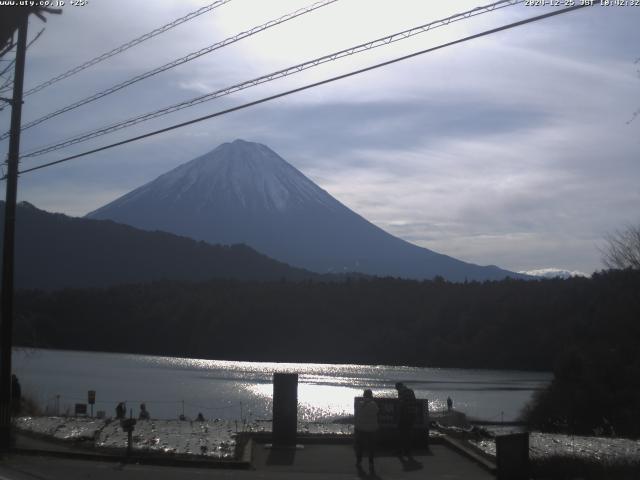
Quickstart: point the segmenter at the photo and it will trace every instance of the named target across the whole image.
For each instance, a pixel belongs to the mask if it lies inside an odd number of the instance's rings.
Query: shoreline
[[[238,438],[247,434],[271,434],[271,421],[255,421],[242,424],[229,420],[211,420],[205,421],[152,419],[137,421],[132,434],[132,451],[137,453],[173,455],[222,460],[233,460],[237,455]],[[117,420],[80,417],[40,416],[14,418],[14,426],[17,432],[43,439],[51,440],[62,445],[69,445],[91,451],[110,453],[127,451],[127,436]],[[353,432],[353,425],[318,422],[298,422],[298,434],[316,436],[324,435],[350,437]]]
[[[142,357],[163,358],[173,358],[186,360],[220,362],[239,363],[259,363],[284,365],[293,364],[305,364],[326,365],[346,367],[370,367],[393,368],[413,368],[443,370],[456,370],[479,371],[483,372],[490,371],[523,372],[537,374],[552,374],[552,370],[526,369],[494,368],[455,366],[445,366],[441,365],[433,366],[426,365],[392,364],[373,363],[371,364],[323,360],[325,361],[273,360],[258,360],[236,359],[214,358],[198,358],[180,355],[172,355],[164,353],[146,353],[112,350],[109,351],[39,347],[34,346],[14,345],[12,349],[12,353],[22,350],[36,350],[60,352],[117,355],[134,355]]]

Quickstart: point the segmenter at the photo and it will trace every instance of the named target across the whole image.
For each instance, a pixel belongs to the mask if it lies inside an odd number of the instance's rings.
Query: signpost
[[[127,457],[131,457],[132,447],[132,433],[134,429],[137,422],[136,419],[131,418],[127,419],[121,419],[120,423],[123,431],[127,433],[127,449],[126,453]]]
[[[91,411],[91,417],[93,417],[93,407],[95,403],[96,393],[94,390],[89,390],[88,393],[88,404],[90,405]]]

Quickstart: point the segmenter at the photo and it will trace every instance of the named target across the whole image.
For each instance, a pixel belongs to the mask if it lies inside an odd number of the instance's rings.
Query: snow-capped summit
[[[247,142],[243,140],[236,140],[231,143],[224,143],[212,151],[167,173],[138,191],[138,195],[151,189],[174,195],[176,200],[188,198],[194,201],[196,207],[205,208],[217,201],[224,200],[237,202],[244,208],[258,210],[262,209],[284,211],[301,207],[305,202],[316,202],[329,205],[336,204],[330,196],[265,145]],[[128,201],[128,195],[122,198]]]
[[[214,208],[222,202],[231,202],[251,211],[268,210],[276,210],[281,212],[302,207],[305,203],[314,202],[331,207],[337,206],[337,202],[325,191],[320,188],[265,145],[238,140],[231,143],[224,143],[212,151],[172,170],[153,181],[133,191],[110,204],[89,214],[90,217],[100,218],[103,210],[122,207],[129,204],[133,204],[150,196],[156,199],[166,199],[175,205],[185,203],[191,208],[199,210]]]
[[[408,243],[385,232],[344,206],[265,145],[240,140],[220,145],[212,151],[176,168],[88,215],[96,219],[109,219],[147,230],[162,230],[213,243],[231,244],[244,243],[278,260],[319,272],[359,271],[364,273],[412,278],[430,278],[439,275],[451,280],[494,279],[517,275],[494,266],[482,267],[460,261]]]

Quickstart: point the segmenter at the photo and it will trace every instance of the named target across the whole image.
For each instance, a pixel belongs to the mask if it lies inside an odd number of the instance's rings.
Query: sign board
[[[88,404],[92,405],[96,404],[95,403],[96,392],[93,390],[89,390],[88,393]]]
[[[379,397],[373,397],[379,409],[378,418],[379,425],[381,430],[388,429],[393,429],[397,428],[398,423],[399,403],[397,398]],[[414,429],[427,430],[429,425],[429,418],[428,401],[425,399],[416,399],[416,418],[414,424]],[[364,397],[355,397],[354,402],[354,411],[356,415],[364,401]]]
[[[123,419],[120,421],[123,431],[127,432],[127,433],[135,431],[134,430],[135,426],[137,422],[136,419],[128,418],[130,419]]]
[[[75,415],[86,415],[87,413],[87,404],[81,403],[76,403],[75,406]]]

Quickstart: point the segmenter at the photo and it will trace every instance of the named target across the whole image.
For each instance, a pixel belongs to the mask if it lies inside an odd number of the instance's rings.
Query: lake
[[[453,399],[455,408],[474,418],[496,422],[515,420],[534,392],[548,385],[553,374],[546,372],[403,367],[393,366],[296,363],[243,362],[111,353],[31,349],[13,349],[13,370],[21,382],[23,393],[30,396],[51,413],[73,411],[74,403],[87,403],[87,391],[96,390],[95,411],[104,410],[108,416],[113,416],[118,402],[124,401],[137,417],[140,403],[144,402],[153,417],[165,419],[176,418],[183,413],[191,419],[201,412],[206,418],[250,420],[271,418],[272,376],[274,372],[293,372],[299,374],[299,419],[307,421],[322,421],[353,414],[353,397],[361,395],[364,388],[371,388],[376,396],[396,396],[395,383],[400,381],[414,389],[417,398],[428,399],[431,411],[445,409],[448,395]]]

